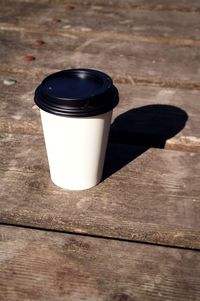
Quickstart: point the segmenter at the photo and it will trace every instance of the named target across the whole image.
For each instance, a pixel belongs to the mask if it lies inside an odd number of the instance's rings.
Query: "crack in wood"
[[[25,171],[13,169],[6,169],[0,168],[0,171],[7,172],[12,172],[24,174],[35,174],[35,172],[33,171],[26,171],[28,170]]]

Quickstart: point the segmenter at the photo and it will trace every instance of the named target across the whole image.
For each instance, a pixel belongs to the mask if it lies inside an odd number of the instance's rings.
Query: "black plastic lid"
[[[111,78],[103,72],[91,69],[67,69],[50,75],[43,80],[40,86],[38,86],[35,92],[35,103],[43,110],[50,113],[62,116],[83,117],[99,115],[111,110],[118,104],[119,99],[118,92],[115,86],[114,86]]]

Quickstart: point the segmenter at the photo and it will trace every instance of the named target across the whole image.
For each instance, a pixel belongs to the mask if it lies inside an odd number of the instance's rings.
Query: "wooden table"
[[[48,0],[37,1],[31,0],[0,0],[0,187],[0,301],[14,301],[23,300],[74,301],[84,300],[91,301],[200,300],[200,133],[199,129],[200,99],[199,63],[200,51],[200,4],[198,0],[187,1],[167,0],[84,0],[58,1]],[[94,188],[80,192],[61,190],[50,182],[49,173],[38,110],[33,101],[34,90],[44,76],[58,70],[73,67],[84,67],[100,69],[111,75],[120,93],[120,103],[114,112],[104,172],[103,181]],[[15,79],[15,84],[9,85],[8,79]]]

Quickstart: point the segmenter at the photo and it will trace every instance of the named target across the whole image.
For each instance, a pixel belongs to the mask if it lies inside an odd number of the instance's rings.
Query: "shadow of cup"
[[[163,105],[158,104],[154,105],[149,105],[133,109],[130,110],[118,116],[111,125],[109,140],[104,169],[103,179],[108,177],[139,156],[151,147],[160,148],[164,148],[166,141],[174,136],[183,129],[188,119],[187,113],[183,110],[177,107],[169,105]]]

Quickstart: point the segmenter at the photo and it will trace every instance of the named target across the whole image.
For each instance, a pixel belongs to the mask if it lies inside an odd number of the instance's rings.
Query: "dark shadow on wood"
[[[114,121],[111,127],[103,175],[103,180],[111,175],[136,158],[147,150],[152,147],[159,148],[164,148],[166,140],[174,136],[183,129],[188,119],[187,113],[183,110],[177,107],[169,105],[149,105],[133,109],[130,110],[118,116]]]

